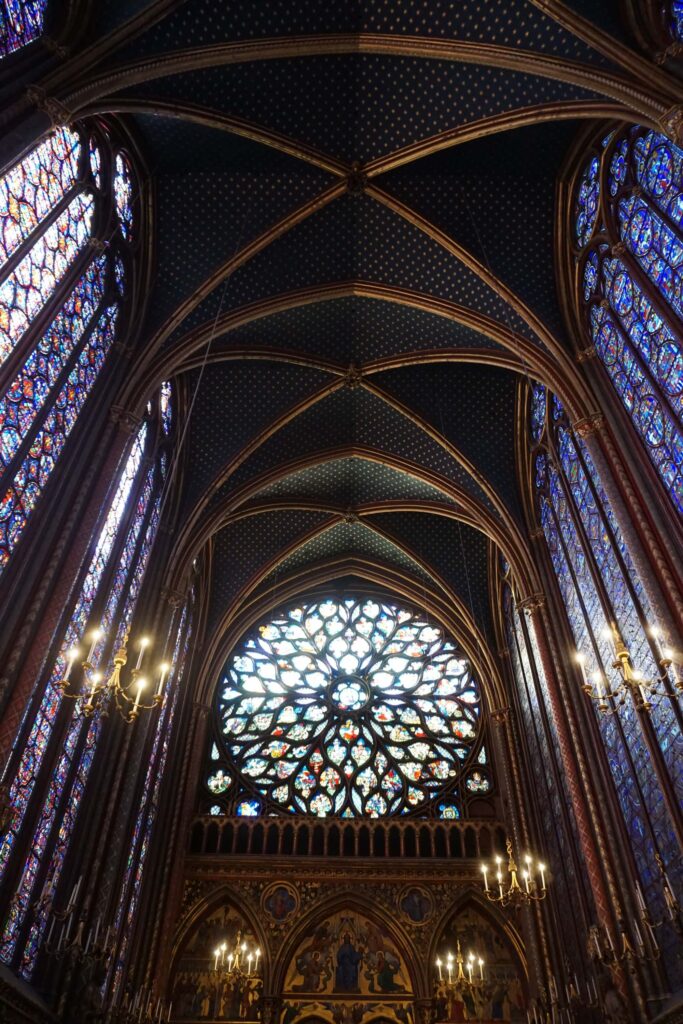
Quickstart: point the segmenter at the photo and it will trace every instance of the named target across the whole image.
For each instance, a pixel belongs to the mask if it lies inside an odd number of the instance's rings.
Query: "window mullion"
[[[585,627],[590,639],[595,659],[607,679],[607,673],[593,629],[592,623],[587,611],[571,559],[569,556],[561,526],[557,518],[554,506],[550,496],[545,495],[554,520],[555,531],[562,548],[566,564],[568,568],[574,589],[581,608]],[[647,809],[647,804],[644,796],[628,742],[624,733],[622,721],[619,714],[614,714],[613,717],[618,730],[620,739],[628,764],[630,774],[636,788],[640,805],[653,846],[658,852],[659,846]],[[616,785],[613,776],[612,777],[613,785]]]
[[[80,341],[74,348],[45,398],[39,411],[12,459],[4,469],[0,469],[0,490],[11,482],[28,454],[35,438],[52,412],[57,397],[90,341],[104,311],[113,301],[114,296],[105,294],[94,311]],[[97,381],[95,381],[94,386],[87,396],[86,401],[95,389]]]
[[[0,285],[4,282],[16,268],[25,256],[29,254],[37,242],[47,231],[78,195],[87,190],[82,180],[76,180],[71,187],[19,245],[15,251],[9,256],[0,269]]]

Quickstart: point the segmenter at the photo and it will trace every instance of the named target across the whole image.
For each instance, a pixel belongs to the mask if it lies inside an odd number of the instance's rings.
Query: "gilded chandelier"
[[[673,664],[680,664],[680,658],[670,646],[661,644],[659,631],[654,627],[649,632],[658,645],[660,657],[658,663],[661,670],[655,678],[648,678],[633,665],[630,653],[616,625],[613,621],[605,634],[611,645],[614,657],[611,667],[619,672],[622,681],[616,686],[607,681],[600,671],[596,671],[589,682],[585,671],[586,657],[582,652],[577,652],[577,660],[581,668],[584,692],[596,703],[600,714],[612,715],[623,705],[630,694],[639,710],[649,712],[652,706],[651,698],[655,696],[671,696],[671,687],[679,694],[683,694],[683,679],[679,676],[671,683],[668,673]]]
[[[489,888],[488,877],[489,869],[486,864],[482,864],[481,870],[484,877],[484,893],[490,902],[499,903],[503,907],[512,906],[516,909],[522,906],[545,899],[547,892],[545,877],[545,865],[539,861],[534,869],[534,863],[530,855],[526,855],[521,873],[522,881],[521,886],[518,878],[519,870],[513,856],[511,840],[505,841],[508,859],[506,879],[503,875],[503,857],[495,856],[495,872],[496,884],[494,888]],[[535,876],[536,871],[540,877],[540,885]]]
[[[242,941],[241,932],[238,931],[233,949],[229,952],[228,943],[224,942],[214,950],[214,970],[226,975],[232,979],[242,979],[258,975],[261,952],[257,946],[254,950],[250,950],[246,943]]]
[[[72,670],[81,652],[77,647],[68,650],[66,671],[59,685],[64,696],[81,702],[80,710],[85,717],[91,717],[97,710],[106,718],[112,705],[126,722],[131,723],[138,718],[142,710],[150,710],[162,706],[164,686],[170,669],[169,664],[163,663],[159,666],[156,688],[149,703],[143,702],[143,695],[148,687],[148,679],[141,673],[145,652],[149,645],[149,639],[144,637],[140,640],[138,660],[131,672],[127,683],[123,681],[123,673],[128,660],[129,636],[126,632],[121,646],[114,654],[111,674],[106,679],[96,666],[95,661],[98,646],[104,639],[101,631],[95,630],[91,635],[91,646],[85,660],[81,663],[82,673],[82,685],[75,690],[70,690]]]
[[[450,951],[446,956],[445,962],[437,957],[436,964],[438,972],[438,980],[440,984],[445,984],[448,988],[458,992],[469,990],[473,991],[482,987],[484,983],[484,961],[480,958],[476,958],[472,952],[469,953],[466,962],[461,950],[460,940],[458,938],[455,958]]]

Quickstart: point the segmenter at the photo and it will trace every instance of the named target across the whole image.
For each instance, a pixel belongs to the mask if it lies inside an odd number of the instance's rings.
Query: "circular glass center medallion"
[[[336,680],[331,690],[330,695],[333,703],[342,711],[356,711],[366,705],[369,699],[369,690],[366,683],[357,676],[342,676]]]

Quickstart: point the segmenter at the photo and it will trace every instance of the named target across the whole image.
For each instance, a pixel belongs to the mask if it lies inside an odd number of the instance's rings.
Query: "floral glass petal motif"
[[[44,28],[44,19],[48,4],[48,0],[0,0],[0,58],[7,56],[39,38]]]
[[[378,600],[349,598],[304,604],[291,608],[247,637],[231,657],[218,692],[218,713],[223,746],[234,764],[261,793],[280,806],[313,815],[376,816],[405,813],[429,802],[460,778],[463,765],[473,753],[480,729],[480,694],[467,661],[442,631],[418,614]],[[208,784],[214,793],[216,775],[213,771]]]
[[[683,349],[681,343],[683,311],[683,151],[663,135],[636,127],[607,142],[613,149],[602,165],[597,156],[591,157],[577,186],[575,230],[580,245],[587,247],[593,234],[585,230],[584,200],[588,181],[600,187],[601,175],[607,174],[605,218],[597,244],[578,256],[587,332],[663,483],[679,513],[683,511]]]

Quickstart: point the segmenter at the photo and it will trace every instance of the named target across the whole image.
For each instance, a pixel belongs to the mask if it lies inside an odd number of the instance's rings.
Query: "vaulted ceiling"
[[[522,573],[533,574],[515,457],[519,383],[536,376],[565,389],[576,413],[583,399],[572,382],[572,347],[557,295],[554,252],[557,179],[577,132],[588,119],[635,119],[629,105],[637,91],[638,63],[614,0],[598,3],[552,0],[342,0],[252,0],[229,5],[222,0],[108,0],[95,5],[93,38],[119,32],[63,102],[78,113],[118,113],[128,126],[148,167],[145,188],[153,197],[154,274],[140,331],[139,388],[173,374],[190,414],[184,445],[182,519],[177,538],[177,572],[210,543],[213,583],[208,622],[217,631],[247,601],[291,580],[355,578],[366,570],[458,606],[489,644],[494,644],[489,584],[492,538]]]

